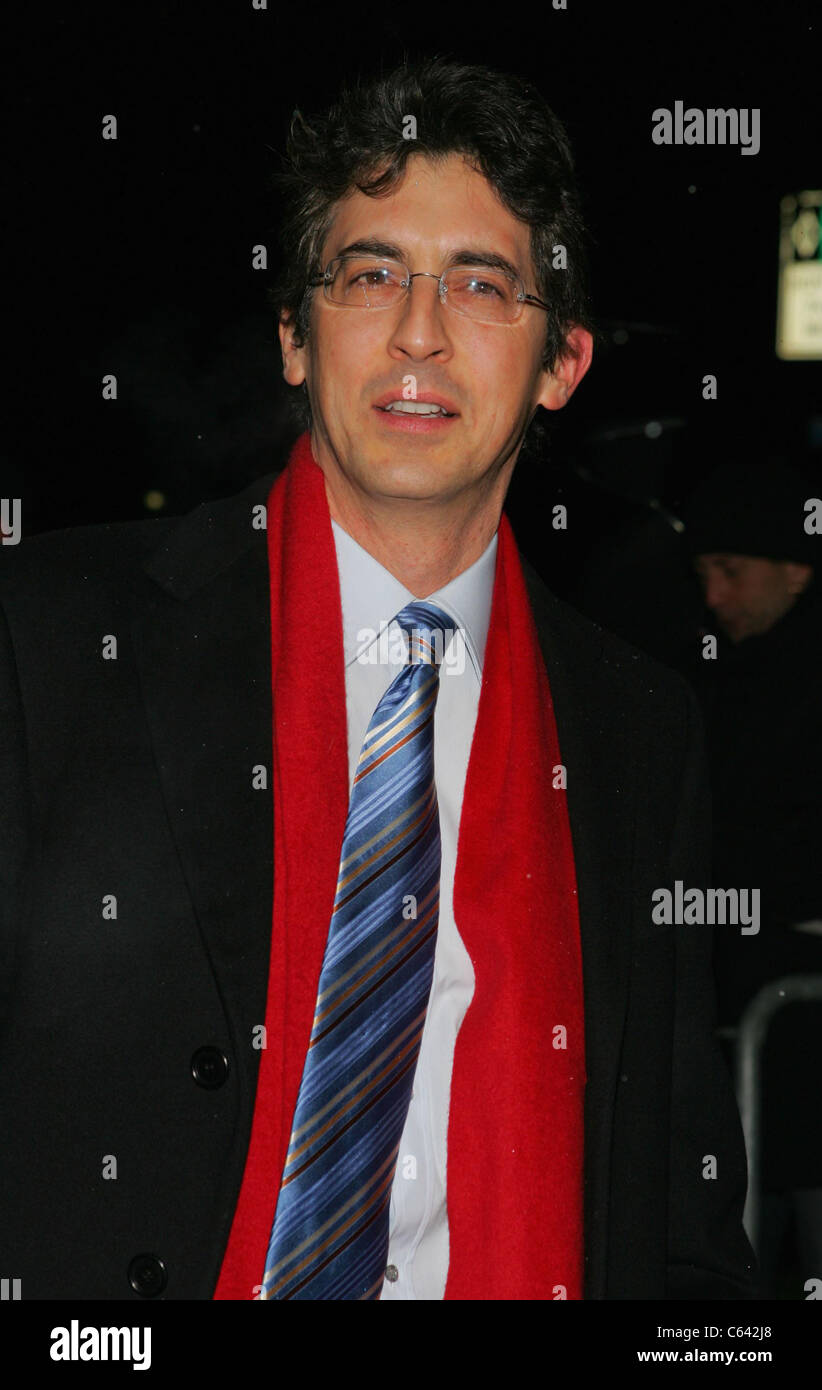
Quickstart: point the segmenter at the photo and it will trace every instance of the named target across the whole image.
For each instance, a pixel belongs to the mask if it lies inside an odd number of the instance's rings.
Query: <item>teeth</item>
[[[404,413],[414,413],[423,415],[440,414],[448,414],[443,408],[433,404],[407,400],[392,402],[382,408],[386,411]]]

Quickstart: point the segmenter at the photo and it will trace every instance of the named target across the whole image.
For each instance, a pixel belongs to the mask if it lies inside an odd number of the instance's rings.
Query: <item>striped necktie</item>
[[[441,846],[434,768],[434,715],[439,686],[439,664],[454,620],[432,603],[414,600],[395,619],[408,637],[408,659],[378,704],[366,733],[352,788],[343,841],[337,889],[319,982],[316,1009],[271,1235],[261,1295],[265,1299],[379,1299],[388,1252],[389,1204],[400,1142],[407,1115],[432,981],[438,922]]]

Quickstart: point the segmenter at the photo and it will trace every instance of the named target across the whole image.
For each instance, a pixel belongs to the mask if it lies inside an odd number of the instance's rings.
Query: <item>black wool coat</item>
[[[21,1278],[23,1299],[209,1299],[213,1294],[240,1186],[249,1141],[259,1057],[253,1029],[264,1020],[273,894],[272,793],[253,790],[251,768],[270,763],[272,737],[267,537],[251,527],[251,506],[266,501],[273,474],[232,498],[200,506],[184,518],[68,529],[0,548],[0,940],[0,1226],[6,1275]],[[729,1075],[715,1039],[710,930],[651,923],[651,893],[660,886],[707,884],[710,828],[700,714],[686,682],[559,602],[526,564],[525,571],[554,699],[576,864],[584,979],[587,1084],[585,1103],[585,1297],[589,1299],[742,1299],[752,1295],[755,1263],[741,1224],[746,1178],[744,1147]],[[102,659],[104,639],[117,640],[117,660]]]

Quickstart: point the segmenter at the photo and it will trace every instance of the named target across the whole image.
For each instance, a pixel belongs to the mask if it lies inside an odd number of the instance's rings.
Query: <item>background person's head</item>
[[[707,606],[726,635],[734,644],[769,631],[794,605],[813,580],[814,538],[804,532],[805,502],[812,492],[800,474],[784,461],[727,464],[715,472],[695,492],[684,510],[687,548]]]
[[[285,378],[296,388],[301,427],[310,428],[317,461],[346,471],[348,483],[366,493],[444,501],[469,489],[506,486],[524,435],[539,406],[554,410],[564,405],[590,363],[591,341],[582,219],[567,136],[535,88],[517,77],[434,58],[403,66],[387,76],[344,89],[331,109],[307,121],[295,113],[281,179],[283,264],[274,294],[280,314]],[[521,304],[515,323],[478,322],[440,301],[436,280],[416,277],[402,301],[383,309],[341,307],[309,283],[353,243],[364,240],[396,247],[409,271],[441,274],[466,248],[496,256],[513,266],[528,293],[547,305]],[[451,420],[415,432],[387,419],[376,403],[392,392],[399,394],[410,375],[416,396],[439,395],[448,402]],[[564,247],[565,268],[555,268],[556,247]]]
[[[811,566],[787,560],[773,560],[766,557],[721,552],[700,554],[694,558],[694,567],[703,589],[704,600],[727,637],[736,644],[748,637],[765,633],[788,612],[809,583],[813,573]]]

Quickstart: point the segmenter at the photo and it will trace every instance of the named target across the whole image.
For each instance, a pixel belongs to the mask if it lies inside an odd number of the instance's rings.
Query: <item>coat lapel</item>
[[[143,566],[151,582],[148,605],[141,604],[131,626],[147,720],[169,820],[202,939],[229,1022],[241,1084],[253,1097],[260,1053],[252,1044],[252,1029],[265,1019],[273,885],[272,750],[269,594],[266,531],[252,528],[252,506],[266,499],[275,475],[268,475],[235,497],[199,507],[180,521]],[[268,789],[254,790],[253,768],[265,767]]]
[[[614,716],[613,697],[618,685],[605,653],[605,632],[579,617],[549,591],[523,557],[523,569],[549,678],[562,759],[568,773],[567,799],[576,870],[584,984],[586,1062],[585,1127],[585,1299],[606,1297],[610,1154],[620,1050],[627,1006],[631,904],[630,895],[632,854],[636,808],[633,755],[627,731]]]

